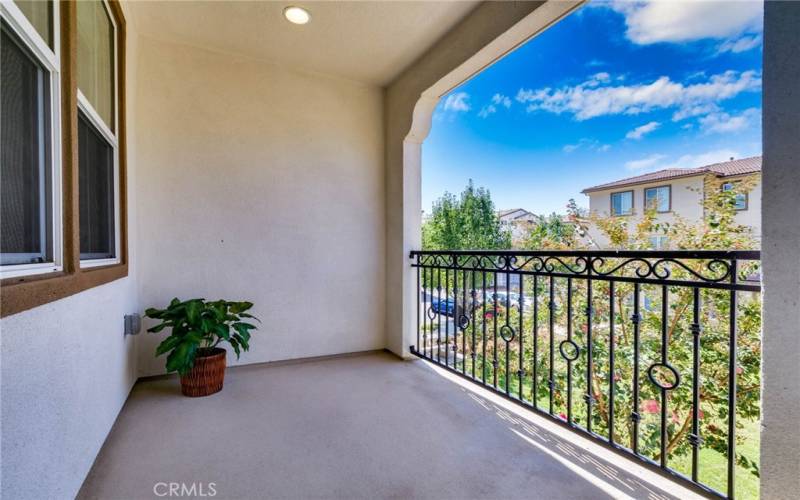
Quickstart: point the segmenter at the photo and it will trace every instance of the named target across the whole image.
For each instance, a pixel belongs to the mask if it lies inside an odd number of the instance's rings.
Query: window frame
[[[81,265],[80,259],[78,131],[79,101],[77,82],[77,2],[62,2],[55,0],[58,15],[54,15],[54,47],[60,54],[61,67],[59,91],[60,99],[59,114],[60,140],[56,149],[61,159],[61,167],[56,169],[61,181],[60,193],[62,210],[54,225],[60,222],[62,234],[61,244],[58,248],[62,253],[62,267],[61,271],[19,276],[0,276],[0,317],[11,315],[126,277],[128,272],[126,161],[127,157],[126,88],[126,21],[121,0],[102,0],[114,25],[115,125],[116,138],[115,163],[115,216],[118,222],[115,229],[118,243],[114,262],[95,262],[88,266]],[[11,10],[14,6],[9,7],[11,0],[0,0],[3,10]]]
[[[748,210],[749,206],[749,193],[740,193],[744,198],[744,207],[742,208],[734,207],[737,212],[744,211]],[[721,191],[727,191],[726,186],[730,185],[732,190],[736,186],[734,185],[740,181],[734,180],[732,181],[723,181],[720,186]],[[734,195],[737,196],[739,195]]]
[[[630,216],[633,215],[634,208],[635,204],[635,195],[634,190],[627,190],[623,191],[616,191],[610,193],[610,210],[611,216],[618,217]],[[618,214],[614,212],[614,195],[619,195],[626,194],[630,192],[631,200],[631,205],[629,213],[622,213]]]
[[[656,213],[668,213],[672,211],[672,193],[671,184],[667,184],[665,185],[661,185],[648,187],[643,190],[643,200],[645,208],[647,208],[647,195],[648,191],[662,189],[666,187],[668,191],[667,204],[667,210],[660,210],[656,207]],[[656,196],[656,202],[658,199],[656,194]]]
[[[119,143],[116,134],[112,131],[78,87],[77,92],[78,110],[83,113],[87,120],[113,148],[114,208],[114,228],[115,254],[114,258],[80,259],[80,268],[88,268],[112,265],[120,263],[121,234],[120,221],[121,216],[120,209],[119,152]],[[118,26],[109,3],[105,0],[100,0],[106,9],[112,26],[112,37],[113,97],[113,130],[119,131],[119,101],[118,97],[119,91],[118,44]]]
[[[49,116],[50,122],[49,133],[50,161],[46,167],[49,171],[51,186],[49,199],[51,216],[50,240],[52,247],[52,260],[48,262],[0,265],[0,280],[62,272],[63,268],[63,253],[62,158],[62,140],[61,127],[63,102],[61,98],[61,49],[57,35],[60,31],[60,2],[52,1],[52,27],[54,42],[52,48],[12,0],[5,0],[0,3],[0,15],[13,33],[49,75]]]

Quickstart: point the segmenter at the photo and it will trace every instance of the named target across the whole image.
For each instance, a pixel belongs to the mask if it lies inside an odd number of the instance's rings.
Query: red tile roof
[[[756,156],[731,161],[712,164],[696,168],[680,169],[666,169],[641,175],[623,179],[587,188],[582,191],[583,193],[655,182],[677,178],[688,177],[712,173],[720,177],[735,176],[761,172],[762,156]]]

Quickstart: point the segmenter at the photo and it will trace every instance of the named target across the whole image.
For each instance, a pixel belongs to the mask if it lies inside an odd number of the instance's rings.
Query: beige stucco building
[[[755,238],[760,241],[761,235],[761,157],[757,156],[686,169],[666,169],[586,188],[582,192],[589,197],[589,208],[591,214],[603,217],[609,216],[630,217],[632,223],[627,225],[631,232],[643,215],[645,207],[651,206],[655,208],[657,221],[669,223],[675,221],[678,217],[699,223],[703,218],[703,196],[710,178],[720,183],[724,189],[745,178],[757,177],[757,183],[747,195],[737,196],[737,222],[750,227]],[[603,248],[607,247],[609,239],[590,223],[589,236],[594,243]],[[670,247],[666,236],[654,234],[650,241],[654,249],[666,249]]]

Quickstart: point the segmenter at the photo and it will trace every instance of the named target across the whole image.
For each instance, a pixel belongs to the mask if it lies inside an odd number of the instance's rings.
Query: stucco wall
[[[762,409],[761,456],[761,499],[796,499],[800,488],[800,376],[797,369],[800,358],[800,232],[797,203],[797,188],[800,184],[800,132],[800,90],[797,83],[800,79],[800,30],[800,2],[765,2],[763,96],[763,195],[764,199],[762,252],[763,270]]]
[[[690,221],[701,221],[703,217],[703,208],[702,204],[704,180],[702,176],[695,177],[681,178],[588,193],[590,212],[599,216],[606,217],[610,215],[610,202],[612,193],[624,191],[633,191],[634,202],[633,207],[634,214],[629,218],[629,230],[633,232],[637,223],[642,217],[645,204],[644,193],[647,188],[667,185],[671,186],[671,193],[672,199],[670,212],[657,214],[656,220],[660,222],[671,223],[679,216]],[[736,219],[737,223],[752,227],[754,237],[759,238],[761,233],[761,183],[759,182],[748,195],[748,209],[737,212]],[[589,229],[589,234],[595,242],[604,249],[608,244],[608,238],[592,224]]]
[[[255,303],[254,313],[264,321],[241,363],[249,363],[384,348],[384,246],[385,242],[382,89],[340,79],[302,72],[254,60],[142,37],[140,42],[137,121],[140,164],[134,184],[139,194],[139,296],[142,307],[165,305],[172,297],[246,299]],[[140,375],[163,373],[164,359],[152,355],[160,337],[147,333],[140,337]]]
[[[701,220],[703,212],[702,201],[703,177],[693,177],[691,178],[677,179],[616,189],[593,192],[589,194],[589,205],[590,212],[599,216],[606,217],[610,215],[611,193],[625,191],[633,191],[633,215],[626,218],[629,222],[628,226],[631,231],[635,230],[636,223],[642,219],[644,203],[644,190],[650,187],[670,185],[671,189],[672,203],[670,212],[657,214],[658,220],[665,222],[674,222],[676,214],[683,218],[690,220]],[[608,239],[592,225],[589,232],[594,241],[604,248],[608,243]]]
[[[93,289],[0,320],[0,398],[2,434],[2,499],[74,499],[136,378],[136,355],[134,339],[123,335],[123,315],[138,311],[136,296],[136,259],[134,246],[129,244],[129,276]],[[128,126],[128,155],[129,241],[136,240],[136,191],[130,180],[136,175],[135,123]],[[127,47],[128,60],[127,73],[129,82],[136,79],[136,37],[129,23]],[[128,110],[135,106],[135,96],[128,93]]]
[[[386,176],[386,344],[391,351],[401,356],[407,356],[415,335],[417,289],[414,272],[410,265],[409,251],[421,248],[421,146],[429,131],[432,113],[441,96],[497,60],[580,5],[581,0],[556,2],[484,2],[397,78],[386,90],[385,106],[386,140],[385,160]]]

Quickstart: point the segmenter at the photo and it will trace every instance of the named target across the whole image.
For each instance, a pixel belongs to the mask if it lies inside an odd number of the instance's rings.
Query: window
[[[125,204],[125,109],[124,105],[126,25],[119,0],[84,0],[76,3],[41,0],[1,0],[0,123],[0,310],[0,317],[14,314],[128,276]],[[74,75],[77,85],[62,85],[64,74]]]
[[[83,113],[79,113],[79,161],[80,255],[82,260],[101,259],[113,259],[115,255],[116,240],[115,235],[115,216],[114,212],[115,200],[114,152],[112,147],[89,121]]]
[[[0,274],[4,278],[57,271],[61,269],[60,211],[59,98],[59,67],[58,54],[52,48],[53,14],[54,4],[49,2],[2,3],[0,78],[0,175]]]
[[[117,211],[118,201],[116,163],[117,148],[116,127],[115,42],[115,28],[110,14],[104,2],[77,2],[78,50],[77,54],[79,118],[78,137],[80,229],[80,257],[82,267],[110,264],[117,262],[118,232]]]
[[[615,216],[632,214],[633,206],[633,191],[627,191],[623,192],[611,193],[611,213]]]
[[[14,4],[19,9],[34,28],[42,39],[50,49],[54,49],[53,16],[53,2],[49,1],[35,0],[14,0]]]
[[[746,193],[737,193],[734,195],[735,203],[735,210],[746,210],[748,203],[748,198]],[[736,182],[728,182],[722,184],[722,191],[729,191],[734,190],[736,186]]]
[[[648,209],[653,209],[661,213],[671,211],[671,186],[659,186],[645,189],[644,193],[645,199],[645,207]]]
[[[668,248],[668,237],[663,235],[655,235],[649,237],[649,241],[652,249],[657,250],[663,250]]]

